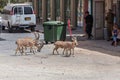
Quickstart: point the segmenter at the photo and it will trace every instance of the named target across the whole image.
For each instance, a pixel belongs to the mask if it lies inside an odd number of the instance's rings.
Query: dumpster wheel
[[[48,41],[45,41],[46,44],[48,44]]]

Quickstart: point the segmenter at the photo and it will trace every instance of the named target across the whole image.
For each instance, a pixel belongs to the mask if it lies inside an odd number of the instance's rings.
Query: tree
[[[0,9],[2,9],[6,4],[6,0],[0,0]]]
[[[7,6],[8,1],[9,0],[0,0],[0,9],[1,11],[6,4]],[[10,0],[11,3],[21,3],[29,1],[30,0]]]

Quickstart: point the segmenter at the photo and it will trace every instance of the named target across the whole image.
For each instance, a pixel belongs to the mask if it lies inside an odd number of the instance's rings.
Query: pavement
[[[58,55],[52,55],[52,53],[54,46],[53,44],[44,45],[44,46],[41,51],[42,52],[37,52],[34,56],[31,52],[30,54],[28,49],[27,54],[28,55],[19,56],[20,54],[18,53],[16,57],[14,54],[16,47],[15,42],[17,38],[28,36],[33,37],[35,36],[31,33],[3,33],[1,34],[1,38],[6,39],[1,41],[0,42],[0,80],[120,80],[120,58],[119,45],[118,47],[114,47],[110,45],[111,41],[101,40],[87,40],[86,37],[82,36],[84,35],[84,33],[81,27],[77,27],[77,29],[76,30],[72,30],[73,34],[73,35],[77,36],[79,45],[75,48],[75,55],[73,56],[67,57],[63,57],[63,55],[62,54]],[[67,36],[66,40],[70,40],[70,38],[68,30],[67,31]],[[43,31],[43,27],[39,25],[38,26],[37,28],[42,31]],[[40,34],[40,39],[42,38],[43,40],[43,34],[44,33]],[[59,53],[62,53],[62,49],[58,49]]]

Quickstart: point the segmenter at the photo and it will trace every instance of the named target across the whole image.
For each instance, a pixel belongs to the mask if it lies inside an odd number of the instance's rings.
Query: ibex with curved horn
[[[30,52],[34,52],[32,53],[35,54],[35,49],[36,47],[38,52],[39,50],[39,53],[44,44],[42,44],[44,43],[39,41],[39,36],[40,36],[38,32],[34,32],[35,38],[36,39],[34,39],[30,37],[21,38],[16,41],[17,46],[15,54],[16,55],[18,51],[21,53],[22,56],[24,52],[25,54],[25,50],[29,47],[30,48]]]

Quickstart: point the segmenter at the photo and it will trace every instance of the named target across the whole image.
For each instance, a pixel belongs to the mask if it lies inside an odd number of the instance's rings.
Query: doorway
[[[104,15],[105,10],[104,3],[106,2],[102,1],[95,1],[94,4],[94,10],[93,8],[94,12],[93,10],[94,17],[93,15],[94,21],[94,35],[95,39],[103,39],[104,37],[104,24],[105,20]]]

